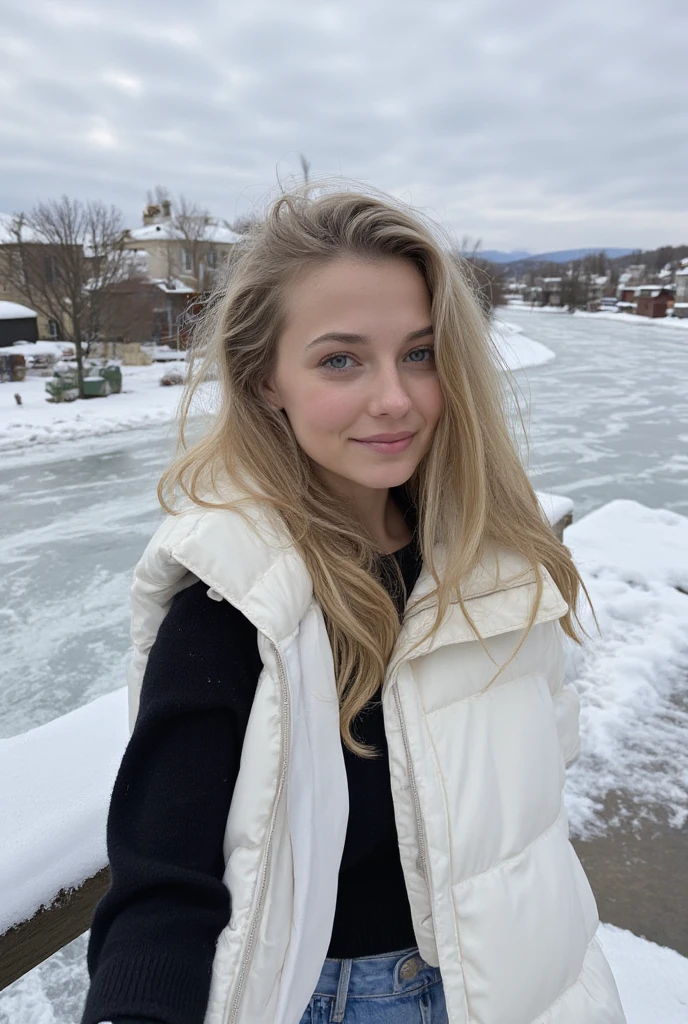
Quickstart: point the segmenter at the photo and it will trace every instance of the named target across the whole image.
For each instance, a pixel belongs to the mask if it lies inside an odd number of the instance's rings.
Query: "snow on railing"
[[[0,853],[0,989],[46,958],[89,926],[93,908],[108,884],[105,828],[111,789],[128,737],[126,689],[122,688],[26,733],[0,741],[0,820],[3,826]],[[84,900],[85,879],[93,898]]]

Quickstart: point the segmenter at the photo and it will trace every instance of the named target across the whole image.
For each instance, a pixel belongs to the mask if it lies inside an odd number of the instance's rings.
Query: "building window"
[[[212,249],[207,253],[206,260],[207,266],[211,269],[216,269],[218,264],[218,254],[216,250]]]
[[[48,329],[51,340],[59,340],[60,334],[59,325],[57,321],[53,319],[48,319]]]
[[[182,272],[189,273],[193,271],[193,259],[191,251],[186,248],[182,248],[181,255],[181,260]]]

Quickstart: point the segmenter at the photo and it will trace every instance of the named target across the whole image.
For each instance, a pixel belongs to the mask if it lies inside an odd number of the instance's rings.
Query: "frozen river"
[[[45,722],[122,685],[129,641],[128,592],[132,568],[160,518],[154,488],[172,448],[169,428],[147,428],[26,453],[0,468],[0,491],[3,513],[0,523],[0,559],[3,579],[2,626],[2,666],[0,670],[0,736],[9,736]],[[553,361],[516,375],[531,440],[529,467],[535,487],[571,496],[577,517],[619,496],[688,514],[688,332],[644,324],[634,325],[508,308],[499,313],[557,353]]]

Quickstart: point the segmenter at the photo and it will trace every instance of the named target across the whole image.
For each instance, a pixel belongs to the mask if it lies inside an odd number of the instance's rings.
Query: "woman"
[[[597,914],[590,887],[571,847],[562,796],[564,765],[577,753],[577,698],[563,683],[563,634],[578,640],[573,621],[580,581],[569,554],[544,521],[507,429],[487,324],[443,237],[419,216],[385,195],[311,188],[280,196],[238,249],[225,288],[198,335],[204,361],[184,396],[182,427],[201,381],[218,379],[219,409],[206,435],[186,447],[161,480],[159,492],[168,515],[137,565],[132,595],[134,653],[129,677],[132,735],[115,785],[107,827],[113,885],[95,912],[89,948],[90,988],[82,1024],[107,1020],[180,1024],[448,1023],[453,1024],[616,1024],[624,1019],[612,977],[595,937]]]

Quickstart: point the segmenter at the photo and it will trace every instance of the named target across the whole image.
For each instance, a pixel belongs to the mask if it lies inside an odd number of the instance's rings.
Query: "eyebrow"
[[[306,347],[307,350],[316,345],[325,342],[334,341],[346,344],[370,344],[370,339],[368,336],[354,333],[331,331],[321,335],[309,343]],[[407,342],[413,341],[434,334],[433,327],[434,326],[430,325],[421,329],[411,332],[405,337],[404,341]]]

